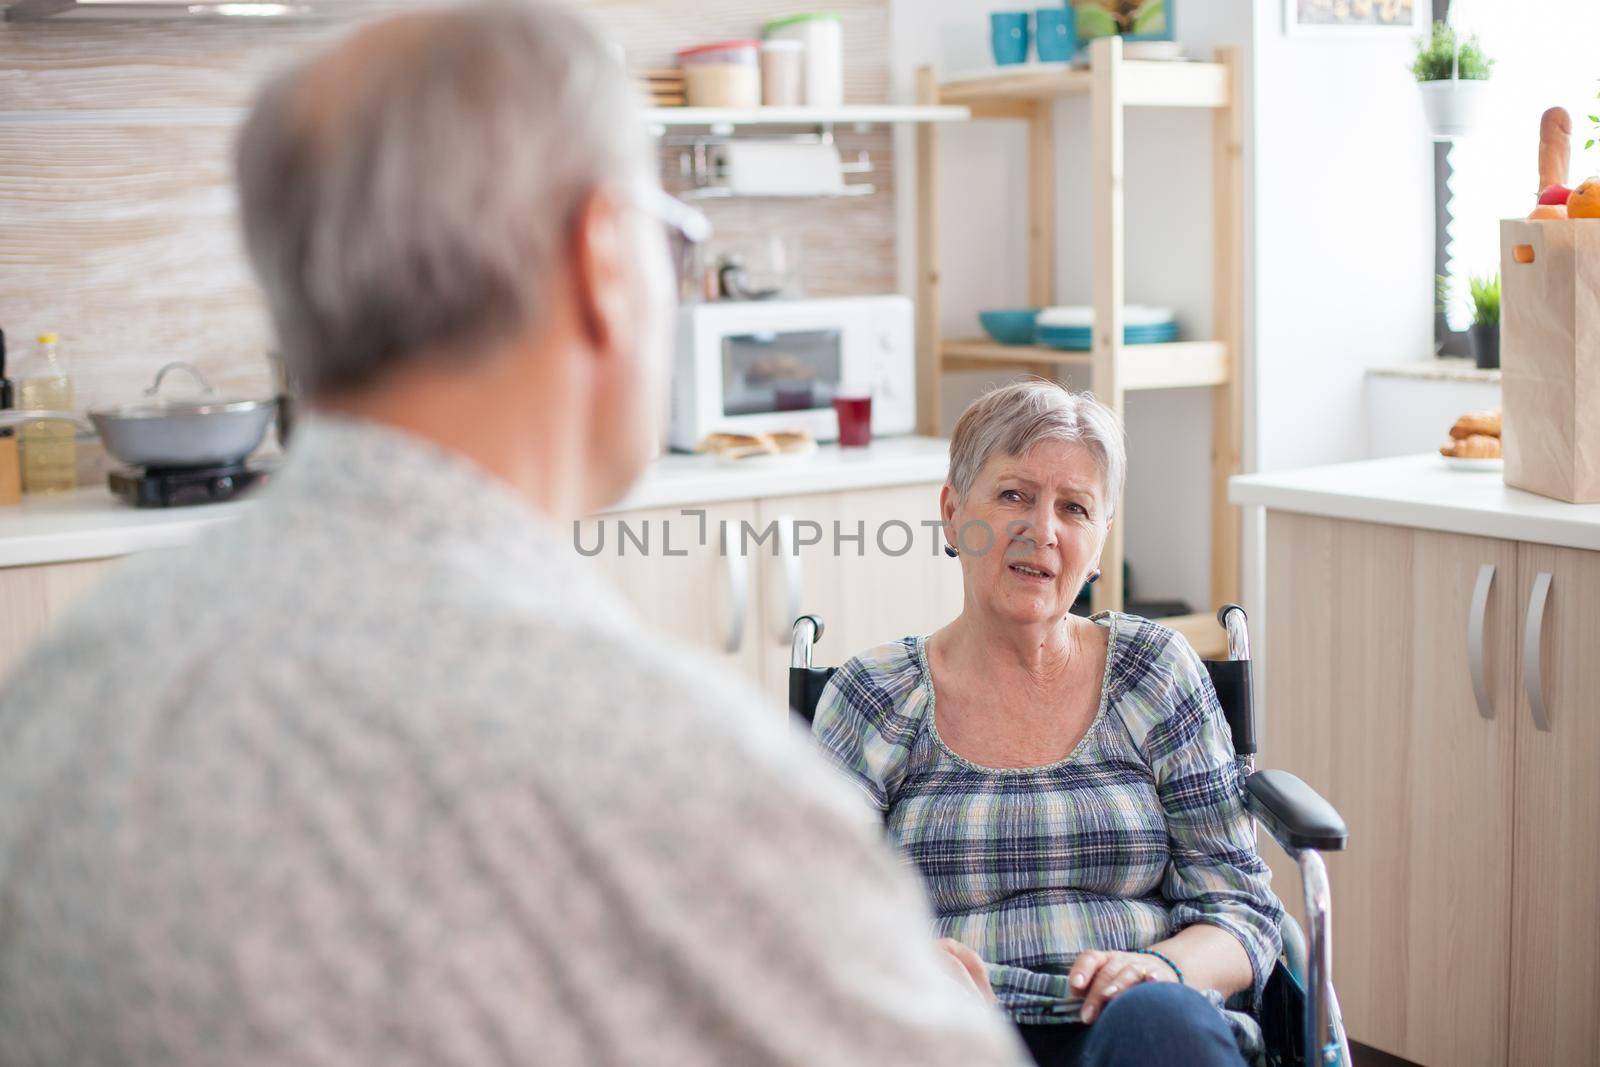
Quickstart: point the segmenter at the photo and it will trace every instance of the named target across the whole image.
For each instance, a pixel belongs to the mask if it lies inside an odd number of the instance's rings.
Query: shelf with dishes
[[[796,106],[792,107],[765,106],[746,108],[700,107],[656,107],[645,109],[644,117],[647,122],[658,127],[706,127],[711,129],[756,126],[814,127],[859,126],[934,122],[941,123],[965,121],[971,117],[971,110],[965,106],[873,105],[856,104],[827,107]]]
[[[978,315],[987,337],[941,341],[940,357],[944,370],[976,369],[991,370],[1005,365],[1021,370],[1076,366],[1094,370],[1094,311],[1088,307],[1057,307],[1042,309],[988,310]],[[1115,380],[1122,391],[1221,385],[1229,380],[1230,367],[1226,342],[1210,340],[1181,340],[1177,318],[1172,309],[1129,305],[1122,308],[1123,342],[1110,350],[1116,359]]]
[[[1121,346],[1118,361],[1118,385],[1123,391],[1214,386],[1229,382],[1230,364],[1227,344],[1220,341],[1176,341]],[[986,338],[945,340],[939,349],[945,372],[1012,366],[1025,369],[1059,366],[1093,367],[1093,353],[1037,344],[1001,344]]]
[[[1227,64],[1179,60],[1123,60],[1116,67],[1116,87],[1124,107],[1219,108],[1230,103],[1230,76]],[[940,86],[940,101],[944,104],[966,105],[981,117],[990,109],[1008,102],[1025,102],[1093,94],[1096,90],[1096,72],[1090,68],[1058,64],[1034,64],[1019,68],[1000,68],[947,81]]]

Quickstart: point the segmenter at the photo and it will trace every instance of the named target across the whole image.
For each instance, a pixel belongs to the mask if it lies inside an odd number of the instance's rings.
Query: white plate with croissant
[[[1504,465],[1501,443],[1501,414],[1498,409],[1465,413],[1459,418],[1449,430],[1450,440],[1439,449],[1443,464],[1452,469],[1468,471],[1502,471]]]
[[[697,450],[715,457],[718,465],[742,467],[769,466],[784,466],[808,461],[817,451],[816,441],[810,434],[802,431],[761,433],[763,434],[714,433],[702,440]]]

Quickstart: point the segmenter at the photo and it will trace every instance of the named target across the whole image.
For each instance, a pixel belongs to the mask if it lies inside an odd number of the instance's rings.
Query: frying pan
[[[89,417],[109,453],[124,464],[149,468],[181,468],[228,465],[241,461],[260,444],[277,411],[277,399],[244,399],[220,397],[194,365],[179,361],[162,366],[152,386],[145,391],[145,399],[121,405],[89,410]],[[192,376],[202,389],[200,398],[178,399],[160,397],[161,386],[168,373],[179,368]]]

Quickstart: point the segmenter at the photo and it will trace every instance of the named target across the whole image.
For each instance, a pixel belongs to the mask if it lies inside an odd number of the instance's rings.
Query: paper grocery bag
[[[1501,221],[1502,328],[1501,349],[1504,480],[1509,485],[1573,503],[1600,503],[1600,220]]]

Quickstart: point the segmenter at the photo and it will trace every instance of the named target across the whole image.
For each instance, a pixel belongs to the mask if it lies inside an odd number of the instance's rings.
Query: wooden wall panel
[[[135,399],[164,361],[184,357],[233,386],[266,385],[270,380],[264,356],[270,336],[240,250],[227,160],[231,128],[207,126],[109,126],[33,127],[0,125],[0,303],[0,321],[13,347],[29,344],[40,329],[57,330],[74,369],[79,403],[85,406]]]
[[[882,128],[866,132],[838,131],[835,139],[845,161],[854,161],[858,151],[865,151],[875,168],[874,174],[848,177],[847,182],[872,184],[876,192],[867,196],[835,200],[740,199],[699,201],[695,204],[711,221],[715,233],[707,249],[710,256],[774,232],[782,235],[799,248],[802,285],[808,296],[839,296],[890,293],[897,289],[896,250],[895,173],[891,133]],[[663,149],[662,181],[671,192],[682,192],[685,184],[678,176],[677,149]]]
[[[264,354],[272,346],[270,329],[240,253],[231,184],[230,148],[237,119],[261,76],[350,24],[338,19],[283,23],[128,22],[0,24],[0,322],[13,346],[26,345],[40,330],[56,330],[75,366],[81,406],[133,398],[167,360],[187,358],[238,390],[264,387],[270,378]],[[892,135],[881,129],[862,133],[842,129],[837,138],[848,159],[864,148],[877,167],[874,196],[834,201],[736,201],[704,203],[721,244],[736,244],[775,231],[799,241],[806,290],[820,296],[891,292],[896,286]],[[669,65],[677,48],[709,40],[757,35],[762,22],[797,9],[790,0],[589,0],[586,4],[637,67]],[[889,16],[887,0],[844,0],[827,5],[842,14],[846,47],[846,100],[883,102],[889,87]],[[663,149],[663,173],[677,184],[675,150]]]
[[[249,24],[169,21],[133,21],[114,23],[0,23],[0,112],[104,110],[134,108],[210,108],[243,107],[259,79],[306,47],[344,29],[342,22],[320,20],[313,22],[258,22]]]

